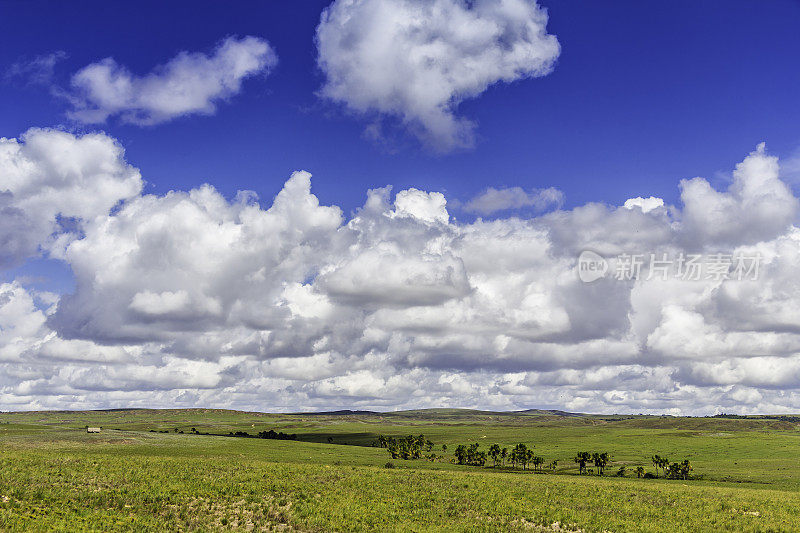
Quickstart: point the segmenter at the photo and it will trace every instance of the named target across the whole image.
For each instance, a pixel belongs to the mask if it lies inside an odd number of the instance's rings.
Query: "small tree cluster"
[[[665,467],[665,477],[672,479],[682,479],[684,480],[689,479],[690,474],[693,469],[688,459],[684,459],[681,463],[676,462],[669,464]]]
[[[257,434],[252,435],[247,432],[243,431],[229,432],[229,436],[235,437],[254,438],[284,440],[297,440],[297,434],[288,434],[281,432],[275,432],[273,429],[268,431],[262,431]],[[202,433],[197,432],[194,427],[191,432],[202,436]]]
[[[283,440],[297,440],[297,434],[289,434],[282,432],[276,432],[273,430],[268,431],[262,431],[257,434],[258,438],[266,439]]]
[[[532,465],[536,471],[544,470],[544,458],[536,455],[525,444],[520,443],[509,452],[507,448],[502,448],[497,444],[493,444],[489,449],[489,456],[494,462],[494,466],[502,465],[505,466],[506,458],[512,466],[519,467],[525,469],[528,465]],[[554,470],[558,461],[553,461],[546,467]]]
[[[599,453],[595,452],[592,456],[593,462],[598,471],[598,475],[603,475],[605,468],[610,460],[610,454],[606,452]]]
[[[591,461],[591,456],[590,452],[578,452],[574,458],[574,462],[578,464],[579,468],[579,473],[582,474],[586,471],[586,467],[587,463]]]
[[[664,471],[669,464],[669,460],[665,457],[661,457],[658,455],[653,455],[651,459],[656,471],[656,476],[658,476],[658,469],[660,468]]]
[[[592,453],[588,452],[578,452],[573,461],[579,465],[579,473],[583,474],[587,472],[587,463],[593,463],[597,470],[598,475],[603,475],[605,469],[610,461],[611,457],[608,452],[596,452]]]
[[[653,455],[651,460],[656,470],[656,474],[655,477],[658,477],[658,469],[661,468],[665,478],[672,479],[681,479],[685,480],[689,479],[693,468],[689,460],[685,459],[681,462],[670,462],[668,458],[657,455]]]
[[[487,460],[487,456],[486,452],[477,450],[480,446],[477,442],[468,446],[464,445],[458,445],[454,452],[456,462],[461,465],[484,466]]]
[[[534,456],[532,450],[529,450],[525,444],[519,443],[511,450],[510,459],[511,466],[518,466],[525,470],[527,465],[531,462]]]
[[[488,455],[494,461],[494,466],[496,467],[500,464],[504,465],[508,452],[507,448],[501,449],[498,444],[492,444],[489,449]]]
[[[397,438],[380,435],[378,439],[379,446],[383,448],[387,448],[393,459],[401,459],[406,460],[419,459],[424,451],[430,452],[433,448],[434,444],[423,435],[416,436],[410,435],[403,437]]]

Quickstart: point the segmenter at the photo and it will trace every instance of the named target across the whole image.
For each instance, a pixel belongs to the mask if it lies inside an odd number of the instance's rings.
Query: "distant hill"
[[[558,410],[526,409],[528,410],[514,411],[510,413],[519,414],[542,415],[549,415],[569,417],[576,417],[595,416],[589,414],[583,413],[579,413],[569,412]]]
[[[536,418],[542,420],[567,419],[580,420],[586,423],[603,422],[631,422],[665,426],[685,423],[683,421],[693,420],[695,425],[713,421],[773,421],[792,424],[800,424],[800,416],[787,414],[773,415],[766,414],[752,415],[721,414],[703,417],[663,415],[625,414],[596,414],[573,412],[551,409],[530,409],[511,411],[495,411],[455,408],[433,408],[393,411],[382,411],[347,409],[320,411],[274,413],[212,408],[165,408],[161,409],[139,408],[110,408],[104,409],[73,411],[68,410],[1,412],[6,415],[14,415],[27,417],[59,415],[64,417],[89,416],[113,416],[115,420],[120,420],[128,414],[141,419],[201,415],[214,418],[241,417],[269,418],[280,417],[375,417],[381,419],[470,419],[477,420],[504,419],[520,421],[529,418]]]
[[[343,416],[364,415],[379,415],[384,414],[379,412],[364,410],[350,410],[344,409],[346,410],[322,411],[296,412],[294,413],[285,413],[288,415],[326,415],[335,416],[339,415]]]

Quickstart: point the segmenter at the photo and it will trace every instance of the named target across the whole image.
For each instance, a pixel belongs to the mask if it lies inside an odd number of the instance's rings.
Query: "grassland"
[[[6,531],[36,530],[99,531],[185,530],[394,531],[549,531],[567,529],[595,531],[800,531],[800,425],[790,421],[746,419],[568,416],[539,412],[509,414],[448,410],[417,411],[388,414],[277,415],[216,410],[129,410],[125,411],[0,413],[0,529]],[[486,450],[494,442],[510,447],[524,441],[548,461],[559,459],[559,469],[549,474],[461,466],[443,462],[393,460],[396,469],[384,468],[389,458],[386,450],[372,446],[378,435],[422,434],[441,447],[477,442]],[[622,464],[654,471],[649,459],[655,452],[675,460],[689,458],[701,479],[685,481],[578,475],[572,457],[580,450],[611,452],[610,473]],[[225,437],[235,431],[256,432],[269,429],[298,434],[298,442]],[[102,426],[102,434],[86,434],[85,426]]]

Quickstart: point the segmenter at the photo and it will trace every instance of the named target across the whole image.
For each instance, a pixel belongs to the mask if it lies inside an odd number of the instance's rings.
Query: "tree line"
[[[558,459],[547,462],[524,443],[520,443],[509,449],[495,443],[489,446],[488,451],[481,451],[479,443],[456,445],[450,462],[460,465],[484,467],[490,459],[495,467],[529,469],[539,472],[555,471],[558,465]],[[424,452],[429,452],[425,457],[432,461],[446,459],[446,456],[439,456],[432,452],[435,446],[433,442],[421,435],[415,436],[411,435],[397,438],[380,435],[377,442],[379,446],[388,450],[393,459],[413,460],[421,458]],[[645,471],[644,467],[638,465],[634,471],[638,478],[658,478],[660,469],[666,479],[691,479],[692,465],[688,459],[678,462],[670,462],[667,458],[654,455],[651,460],[656,470],[655,475]],[[609,452],[595,452],[581,451],[576,454],[573,460],[578,466],[579,474],[595,474],[603,477],[612,457]],[[614,474],[619,477],[626,477],[628,467],[623,464]],[[447,452],[447,445],[441,445],[442,452]],[[590,470],[589,465],[595,467]]]
[[[243,431],[229,432],[228,436],[236,437],[253,438],[280,440],[297,440],[298,438],[296,434],[289,434],[282,432],[275,432],[273,429],[268,431],[262,431],[254,435],[252,435],[247,432]]]
[[[774,420],[795,423],[800,423],[800,416],[784,415],[743,415],[720,413],[705,418],[739,419],[752,420]]]

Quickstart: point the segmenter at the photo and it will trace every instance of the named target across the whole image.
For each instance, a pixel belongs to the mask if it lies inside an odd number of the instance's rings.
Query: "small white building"
[[[101,428],[99,427],[87,427],[87,433],[99,433],[101,432]]]

